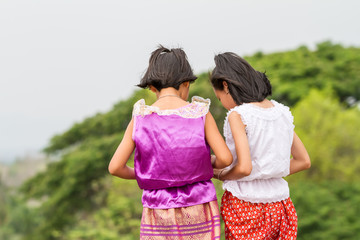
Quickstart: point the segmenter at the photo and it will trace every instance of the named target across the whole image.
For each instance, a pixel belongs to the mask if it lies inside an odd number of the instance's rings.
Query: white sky
[[[264,52],[282,51],[296,48],[300,45],[314,46],[321,41],[328,40],[345,45],[360,46],[360,1],[356,0],[237,0],[69,0],[0,0],[0,162],[6,162],[30,152],[35,152],[45,147],[51,137],[68,129],[71,125],[97,113],[108,111],[116,102],[129,96],[134,89],[146,67],[151,52],[160,44],[169,47],[183,47],[196,73],[212,69],[214,52],[232,51],[242,55],[248,55],[260,50]]]

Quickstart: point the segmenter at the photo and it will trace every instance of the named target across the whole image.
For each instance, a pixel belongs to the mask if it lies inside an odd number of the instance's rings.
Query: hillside
[[[23,183],[30,178],[34,176],[39,172],[45,170],[48,159],[43,155],[37,154],[39,155],[29,155],[22,157],[18,159],[14,162],[9,164],[0,164],[0,172],[1,180],[5,186],[10,187],[18,187]]]
[[[346,48],[330,42],[319,43],[315,52],[303,46],[291,51],[268,54],[259,53],[245,57],[257,70],[266,71],[273,86],[273,98],[290,106],[295,118],[296,131],[308,149],[312,160],[312,168],[308,171],[288,178],[293,198],[299,217],[299,239],[359,239],[360,221],[357,217],[360,213],[359,185],[360,157],[358,144],[360,135],[355,129],[360,129],[360,110],[354,107],[360,98],[360,48],[350,47]],[[139,224],[141,213],[140,191],[135,181],[120,180],[108,175],[107,166],[112,155],[120,141],[127,125],[131,118],[132,106],[139,99],[143,97],[148,105],[156,99],[149,90],[138,90],[128,99],[118,102],[109,112],[97,114],[73,125],[70,129],[59,135],[53,137],[44,151],[49,154],[61,156],[59,161],[48,163],[46,170],[37,174],[18,189],[25,199],[8,195],[8,202],[17,202],[4,210],[0,211],[3,224],[0,228],[0,237],[5,236],[9,239],[14,236],[25,239],[47,240],[52,239],[138,239]],[[203,72],[191,87],[191,96],[196,95],[212,99],[211,111],[220,129],[226,112],[214,95],[208,81],[208,74]],[[39,199],[44,203],[37,208],[27,208],[26,199]],[[219,182],[215,180],[219,197],[223,194]]]

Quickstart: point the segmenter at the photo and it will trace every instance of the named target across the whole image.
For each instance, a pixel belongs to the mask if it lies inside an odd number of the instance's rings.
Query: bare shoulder
[[[242,121],[240,113],[236,112],[237,111],[232,111],[228,116],[228,120],[231,126],[232,125],[237,124],[244,125],[243,121]]]
[[[239,120],[241,121],[241,117],[240,113],[239,113],[236,111],[232,111],[228,116],[228,120],[230,121]]]
[[[208,111],[205,116],[205,127],[210,124],[211,125],[214,121],[215,123],[215,120],[212,115],[210,111]]]

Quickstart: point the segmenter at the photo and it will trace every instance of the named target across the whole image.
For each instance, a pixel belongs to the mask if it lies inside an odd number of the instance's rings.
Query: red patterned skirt
[[[145,240],[216,240],[220,239],[220,215],[217,201],[213,201],[211,202],[188,207],[165,209],[158,209],[144,208],[142,216],[140,234],[140,239]]]
[[[274,203],[252,203],[241,200],[235,197],[229,192],[226,190],[222,198],[221,207],[221,214],[225,224],[225,235],[226,239],[236,239],[273,240],[277,239],[286,240],[288,239],[295,240],[297,236],[297,215],[293,204],[290,198]]]

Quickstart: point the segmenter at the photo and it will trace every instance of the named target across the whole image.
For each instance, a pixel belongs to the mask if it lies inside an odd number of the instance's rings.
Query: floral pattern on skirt
[[[235,239],[266,240],[273,240],[277,239],[286,240],[290,239],[295,240],[297,236],[297,215],[293,204],[290,198],[288,198],[282,201],[271,203],[252,203],[241,200],[233,196],[229,191],[226,190],[222,198],[221,207],[221,214],[225,224],[225,237],[230,240]]]

